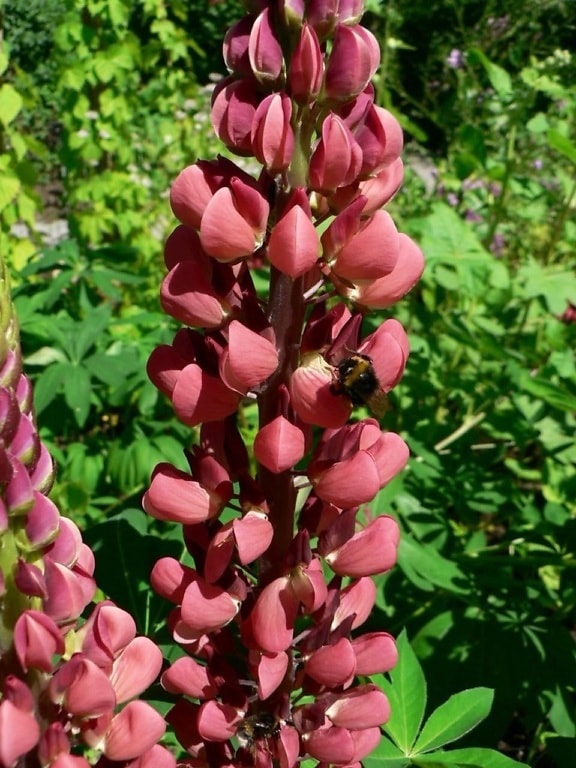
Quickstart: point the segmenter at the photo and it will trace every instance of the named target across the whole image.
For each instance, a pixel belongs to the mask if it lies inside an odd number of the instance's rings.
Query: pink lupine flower
[[[352,183],[361,173],[363,161],[363,150],[343,121],[337,115],[329,114],[327,118],[323,121],[321,138],[310,159],[309,174],[309,180],[311,188],[324,194],[329,194],[338,188]]]
[[[304,669],[306,673],[319,683],[330,688],[341,686],[347,687],[356,672],[356,657],[351,642],[346,638],[340,638],[335,644],[323,646],[318,649],[307,659]]]
[[[292,159],[294,148],[294,134],[290,122],[292,114],[292,103],[287,95],[275,93],[268,96],[259,105],[254,116],[251,135],[252,146],[254,154],[266,169],[272,173],[278,173],[287,169]]]
[[[273,332],[269,329],[260,334],[256,333],[237,320],[233,320],[228,327],[229,342],[220,359],[220,374],[225,384],[231,389],[244,394],[264,382],[274,373],[278,366],[278,354],[274,341]]]
[[[305,356],[300,365],[292,375],[290,382],[290,392],[293,406],[301,420],[306,423],[331,428],[343,426],[350,416],[352,406],[351,402],[335,394],[333,390],[334,378],[334,370],[319,353],[313,353]]]
[[[14,627],[14,646],[21,665],[26,673],[30,667],[49,673],[52,669],[53,657],[56,653],[60,655],[64,653],[64,641],[61,632],[53,620],[40,611],[27,610],[18,617]]]
[[[227,68],[230,72],[240,76],[246,76],[252,73],[248,52],[250,34],[254,21],[253,17],[249,16],[244,16],[239,21],[232,25],[226,33],[223,43],[223,57]]]
[[[302,190],[297,189],[291,197],[282,216],[272,229],[270,235],[268,245],[268,257],[270,261],[277,269],[293,278],[299,277],[309,271],[317,263],[320,247],[319,238],[311,219],[311,214],[308,202]]]
[[[352,646],[356,659],[356,674],[361,675],[371,675],[389,671],[395,666],[398,660],[398,655],[395,642],[392,636],[384,632],[374,632],[365,634],[352,640]]]
[[[282,71],[283,63],[282,49],[275,35],[270,18],[270,9],[266,8],[257,16],[250,33],[248,50],[250,63],[254,76],[261,82],[265,84],[273,84],[279,77]]]
[[[380,62],[380,53],[379,46],[374,36],[366,29],[360,26],[345,26],[341,24],[337,26],[332,50],[328,62],[326,71],[324,91],[327,98],[343,101],[347,101],[362,92],[375,72]]]
[[[246,79],[238,80],[231,78],[226,78],[216,86],[213,95],[211,117],[215,132],[227,147],[240,154],[249,154],[251,150],[251,133],[253,118],[260,100],[255,81]]]
[[[321,89],[324,71],[324,63],[318,37],[312,26],[304,22],[300,31],[300,37],[292,56],[287,79],[291,96],[297,103],[305,105],[315,100]]]
[[[192,326],[198,326],[208,328],[218,328],[223,324],[230,313],[230,307],[227,302],[219,297],[216,291],[212,288],[210,279],[205,277],[203,266],[197,262],[191,260],[187,260],[176,264],[163,281],[161,292],[161,303],[164,310],[182,323]]]
[[[147,512],[156,518],[189,524],[202,521],[215,516],[221,511],[229,497],[228,492],[223,496],[216,490],[211,490],[203,486],[200,482],[193,480],[190,475],[168,464],[161,464],[156,467],[150,488],[145,494],[143,503]]]
[[[260,429],[254,441],[254,452],[258,461],[272,472],[280,473],[296,465],[305,454],[306,439],[302,430],[281,415]]]
[[[375,685],[369,684],[360,686],[338,695],[337,699],[326,709],[326,715],[334,725],[352,730],[361,730],[385,724],[390,716],[390,706],[384,693]]]

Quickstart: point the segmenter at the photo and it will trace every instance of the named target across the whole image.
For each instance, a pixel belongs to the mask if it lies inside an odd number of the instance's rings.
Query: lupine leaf
[[[488,716],[492,705],[494,693],[491,689],[478,687],[460,692],[452,696],[431,714],[424,726],[413,749],[419,753],[443,746],[456,740],[470,731]]]
[[[455,768],[520,768],[525,767],[526,763],[520,763],[504,755],[493,750],[481,748],[467,748],[412,758],[412,764],[421,768]]]
[[[422,669],[415,654],[410,645],[405,630],[397,639],[399,658],[398,665],[390,672],[390,680],[383,677],[376,677],[377,682],[388,696],[392,711],[391,717],[384,729],[400,750],[409,754],[416,739],[424,716],[427,697],[426,683]]]

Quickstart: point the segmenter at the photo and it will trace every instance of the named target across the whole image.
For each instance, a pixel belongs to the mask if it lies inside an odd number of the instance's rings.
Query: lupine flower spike
[[[175,768],[174,756],[156,743],[166,730],[164,720],[150,705],[134,699],[157,678],[162,662],[161,652],[149,638],[137,637],[135,624],[131,616],[108,601],[99,602],[85,623],[79,618],[95,595],[94,557],[74,523],[62,515],[47,495],[53,481],[53,463],[37,432],[30,381],[23,372],[17,324],[10,298],[3,263],[0,267],[0,768],[85,768],[92,767]]]
[[[381,401],[401,378],[410,350],[401,323],[389,318],[370,334],[362,326],[366,312],[391,306],[413,287],[423,270],[423,254],[382,209],[402,184],[402,130],[392,114],[376,105],[370,80],[380,61],[378,42],[359,22],[363,11],[361,0],[260,0],[225,36],[224,57],[229,73],[213,93],[212,122],[217,135],[231,152],[256,159],[262,168],[256,178],[222,157],[188,166],[171,187],[171,207],[180,223],[166,242],[165,259],[169,271],[161,287],[162,307],[183,325],[170,344],[155,349],[147,367],[153,383],[171,399],[177,416],[190,427],[199,427],[198,444],[186,451],[189,467],[185,472],[165,462],[156,468],[143,505],[153,517],[181,524],[190,561],[162,558],[151,573],[154,589],[173,605],[168,627],[183,653],[162,676],[163,687],[177,698],[167,718],[188,756],[179,764],[201,768],[295,766],[312,757],[322,765],[355,766],[375,748],[391,709],[385,696],[366,676],[391,670],[397,660],[394,640],[386,631],[360,632],[376,601],[373,576],[390,570],[396,561],[399,527],[390,515],[373,516],[365,505],[406,466],[409,450],[400,435],[382,429],[377,418],[360,418],[359,406],[368,405],[379,418]],[[236,417],[248,402],[258,406],[258,431],[253,441],[245,445]],[[263,272],[269,277],[267,291],[261,290]]]

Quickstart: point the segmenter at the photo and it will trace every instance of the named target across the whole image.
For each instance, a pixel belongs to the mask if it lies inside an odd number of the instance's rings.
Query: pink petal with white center
[[[254,441],[254,452],[258,461],[273,473],[280,473],[295,466],[305,454],[305,436],[302,430],[288,420],[284,416],[280,415],[260,429]]]
[[[208,672],[207,667],[200,664],[187,655],[178,659],[163,673],[161,681],[164,689],[171,693],[179,693],[198,699],[214,698],[217,694],[217,688]]]
[[[232,321],[228,327],[229,343],[227,354],[222,357],[220,366],[222,378],[225,383],[243,393],[266,381],[276,370],[278,366],[278,353],[275,344],[260,334],[256,333],[238,321]]]
[[[358,532],[342,546],[338,549],[328,554],[325,559],[336,574],[356,578],[384,573],[392,568],[396,562],[399,539],[399,529],[395,520],[387,516],[381,516],[368,525],[364,530]]]
[[[347,638],[342,638],[333,645],[326,645],[315,651],[308,659],[305,664],[304,671],[317,682],[329,688],[345,685],[353,676],[356,668],[356,658],[350,642]]]
[[[356,669],[358,675],[373,675],[389,671],[397,664],[398,654],[394,638],[386,632],[376,632],[364,634],[352,640],[352,645],[356,658]]]
[[[238,724],[242,721],[242,716],[235,707],[213,700],[203,703],[198,712],[198,716],[197,725],[200,736],[207,741],[216,742],[224,742],[236,734]]]
[[[260,237],[237,209],[230,188],[222,186],[213,196],[207,206],[203,216],[200,228],[200,235],[202,246],[207,253],[222,262],[234,261],[253,253],[261,243]]]
[[[147,637],[136,637],[122,652],[118,658],[114,661],[112,673],[110,679],[115,691],[118,703],[122,703],[139,694],[155,681],[162,666],[162,654],[159,648]]]
[[[219,377],[210,375],[204,371],[197,364],[190,364],[183,369],[178,377],[176,384],[172,393],[172,398],[175,411],[179,419],[189,426],[195,426],[206,421],[217,421],[237,411],[240,395],[226,386]]]
[[[338,764],[349,762],[353,759],[355,751],[355,745],[350,733],[347,729],[332,726],[317,729],[303,735],[302,740],[307,753],[318,760]]]
[[[335,463],[323,472],[309,476],[317,495],[322,499],[343,509],[369,502],[374,498],[381,486],[376,462],[367,451],[359,451],[351,459]]]
[[[294,624],[298,609],[298,602],[291,588],[288,577],[280,577],[273,581],[264,588],[258,598],[250,616],[251,628],[256,643],[264,650],[270,652],[278,652],[285,651],[290,645],[292,641]]]
[[[143,499],[143,507],[147,513],[158,519],[187,524],[202,522],[215,516],[220,512],[221,504],[217,495],[209,491],[196,481],[192,479],[190,475],[168,464],[165,463],[157,466],[150,486]]]
[[[267,254],[270,261],[277,269],[293,278],[299,277],[312,268],[318,260],[320,248],[318,233],[309,216],[299,205],[294,205],[278,222],[272,229],[268,243]]]
[[[423,273],[425,264],[422,250],[406,235],[399,233],[399,249],[398,260],[393,270],[387,275],[373,282],[358,287],[351,297],[358,303],[371,308],[383,309],[393,305],[412,289]]]
[[[343,426],[349,418],[352,406],[349,400],[333,393],[334,376],[331,369],[319,354],[312,354],[307,356],[303,362],[291,376],[289,386],[292,406],[301,420],[307,424],[313,424],[327,428],[335,428]]]
[[[255,560],[266,551],[273,537],[273,528],[266,515],[260,512],[250,511],[240,519],[233,520],[234,536],[238,553],[239,560],[243,565],[247,565]]]
[[[361,730],[382,725],[387,722],[390,716],[390,707],[387,697],[376,685],[368,685],[360,686],[341,695],[326,711],[326,715],[335,725],[352,730]]]
[[[226,625],[235,617],[240,608],[240,601],[221,588],[210,584],[199,578],[189,585],[185,592],[182,602],[181,613],[183,622],[193,631],[205,633],[213,631]]]
[[[166,725],[163,718],[154,708],[142,701],[132,701],[124,707],[119,714],[114,717],[111,724],[106,733],[104,741],[104,754],[111,760],[119,761],[134,759],[148,751],[164,734]]]
[[[257,667],[258,694],[259,699],[264,700],[268,698],[279,686],[284,678],[288,667],[289,657],[284,651],[279,653],[262,653]]]
[[[5,698],[0,703],[0,764],[6,768],[10,768],[17,765],[19,760],[36,745],[40,736],[40,728],[33,713],[21,710],[11,701]]]
[[[355,629],[363,624],[370,615],[374,606],[376,598],[376,587],[372,578],[368,577],[362,577],[340,591],[340,604],[334,615],[331,628],[334,630],[347,618],[354,615],[354,619],[352,624],[351,629]]]

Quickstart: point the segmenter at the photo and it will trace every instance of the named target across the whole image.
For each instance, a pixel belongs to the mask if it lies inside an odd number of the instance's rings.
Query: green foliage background
[[[404,433],[413,451],[409,470],[382,492],[372,507],[396,514],[404,530],[399,567],[383,578],[372,628],[406,629],[427,676],[429,705],[436,706],[464,687],[487,686],[495,690],[491,716],[461,744],[496,748],[524,763],[541,768],[573,768],[576,761],[575,657],[576,555],[576,360],[575,200],[576,192],[576,58],[571,49],[576,31],[576,7],[571,0],[544,0],[527,8],[522,1],[371,1],[365,17],[383,47],[383,67],[376,82],[379,101],[397,113],[406,131],[406,182],[389,209],[400,227],[421,243],[428,262],[422,283],[394,311],[408,330],[412,346],[410,363],[383,426]],[[194,440],[145,378],[146,359],[154,346],[170,339],[174,329],[159,309],[157,294],[163,272],[161,243],[173,224],[167,203],[169,184],[183,166],[222,150],[210,132],[211,73],[222,73],[220,50],[224,30],[241,12],[240,4],[150,0],[6,0],[0,7],[0,249],[10,261],[27,365],[35,380],[36,405],[42,432],[60,466],[54,499],[83,529],[98,558],[98,578],[103,590],[137,617],[140,628],[163,642],[165,608],[146,588],[149,569],[158,556],[183,550],[176,531],[147,519],[138,507],[153,465],[162,459],[182,465],[182,449]],[[69,236],[55,245],[46,245],[44,231],[53,219],[66,220]],[[254,434],[255,412],[243,413],[246,435]],[[400,765],[381,752],[369,765]],[[366,330],[383,318],[367,317]]]

